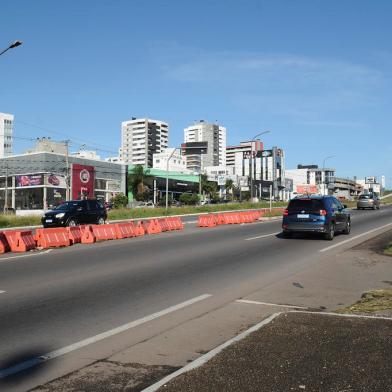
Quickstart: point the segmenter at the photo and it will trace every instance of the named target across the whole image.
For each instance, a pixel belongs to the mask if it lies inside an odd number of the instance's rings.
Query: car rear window
[[[318,211],[324,209],[323,202],[322,200],[314,199],[295,199],[290,201],[288,208],[289,212],[296,211],[307,211],[305,212]]]

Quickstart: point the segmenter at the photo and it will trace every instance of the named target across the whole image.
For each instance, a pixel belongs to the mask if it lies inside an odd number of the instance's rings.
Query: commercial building
[[[31,154],[24,154],[0,159],[0,210],[6,205],[7,209],[13,209],[19,215],[35,213],[39,213],[61,203],[67,199],[96,198],[106,202],[119,193],[126,193],[126,166],[108,162],[83,158],[48,152],[36,152]]]
[[[255,140],[253,141],[248,141],[242,142],[236,146],[226,146],[226,166],[232,168],[233,168],[233,172],[239,175],[243,171],[242,158],[251,156],[252,151],[255,156],[260,151],[264,149],[263,143],[259,140]]]
[[[14,117],[12,114],[0,113],[0,158],[11,156],[13,152],[13,127]]]
[[[190,171],[201,173],[206,166],[226,166],[226,128],[217,124],[208,123],[201,119],[199,122],[184,129],[184,143],[207,142],[207,153],[203,154],[191,154],[187,155],[187,167]]]
[[[163,200],[166,195],[166,178],[168,178],[168,194],[170,199],[178,200],[181,193],[198,193],[199,191],[200,176],[183,172],[169,171],[154,168],[150,169],[148,174],[152,177],[152,180],[148,190],[149,191],[150,201],[152,201],[156,204]],[[131,202],[135,201],[135,196],[129,186],[128,188],[128,200]],[[134,165],[128,165],[128,175],[132,174]]]
[[[157,153],[153,155],[153,168],[163,170],[175,171],[183,173],[192,173],[187,167],[187,161],[185,156],[181,154],[181,150],[174,148],[168,148],[161,153]],[[169,165],[167,164],[169,160]]]
[[[369,176],[364,179],[360,179],[355,182],[361,186],[362,186],[364,194],[365,193],[374,193],[380,196],[383,188],[381,184],[377,181],[377,177],[373,176]],[[384,185],[385,183],[385,176],[384,178]]]
[[[41,152],[45,152],[61,154],[66,155],[68,150],[68,143],[65,141],[55,141],[53,140],[49,137],[44,137],[40,138],[35,139],[35,145],[31,148],[25,151],[25,154],[29,154]]]
[[[328,189],[329,184],[332,184],[335,173],[335,169],[329,168],[319,168],[318,165],[298,165],[296,169],[292,169],[286,170],[286,177],[293,181],[293,195],[304,194],[328,194]]]
[[[153,167],[153,154],[162,152],[168,147],[169,125],[162,121],[145,118],[133,118],[130,120],[122,122],[122,127],[121,154],[120,159],[125,163],[136,165],[142,165],[151,168]]]
[[[236,174],[249,177],[250,184],[253,184],[253,196],[258,197],[265,198],[270,196],[274,199],[286,200],[288,196],[285,190],[286,185],[285,176],[285,158],[283,149],[277,147],[273,147],[269,149],[256,152],[252,158],[248,152],[237,152],[235,155],[235,167],[242,167],[242,173],[235,172]]]

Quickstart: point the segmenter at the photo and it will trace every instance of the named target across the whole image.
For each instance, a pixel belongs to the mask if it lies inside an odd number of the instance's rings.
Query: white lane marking
[[[196,221],[192,221],[184,222],[184,224],[193,224],[199,222],[195,220]]]
[[[384,225],[373,229],[355,236],[346,240],[340,242],[325,248],[324,248],[318,251],[320,252],[324,252],[334,248],[345,244],[349,242],[354,240],[371,233],[382,229],[392,225],[392,223],[389,223]]]
[[[263,305],[280,307],[298,309],[305,309],[303,310],[309,309],[306,307],[290,305],[278,304],[265,302],[249,300],[239,299],[241,300],[236,300],[236,302],[243,303],[259,305]]]
[[[272,233],[258,236],[245,239],[247,241],[253,240],[256,239],[264,238],[276,235],[280,233],[280,231],[278,232]]]
[[[273,314],[259,323],[240,334],[229,340],[212,350],[198,358],[182,368],[170,374],[162,379],[156,383],[142,390],[141,392],[154,392],[163,386],[176,377],[182,374],[199,367],[203,365],[227,347],[234,343],[243,339],[252,333],[260,329],[264,326],[268,324],[281,314],[280,312]]]
[[[297,311],[293,310],[295,311],[290,311],[290,313],[297,313],[312,314],[328,316],[334,316],[350,318],[359,318],[372,319],[376,319],[387,320],[392,321],[392,317],[380,316],[365,315],[357,314],[342,313],[326,312],[306,311],[301,310]]]
[[[2,290],[0,290],[0,294],[6,293],[6,291]]]
[[[1,379],[36,365],[61,356],[112,336],[136,327],[148,322],[176,311],[211,297],[212,295],[208,294],[204,294],[199,296],[152,314],[99,334],[80,341],[51,352],[44,354],[40,357],[32,358],[28,360],[4,369],[0,369],[0,379]]]
[[[0,263],[4,261],[20,258],[30,257],[35,256],[37,256],[41,255],[46,254],[52,251],[52,249],[48,249],[48,250],[40,252],[37,252],[20,255],[15,256],[5,257],[0,258]]]

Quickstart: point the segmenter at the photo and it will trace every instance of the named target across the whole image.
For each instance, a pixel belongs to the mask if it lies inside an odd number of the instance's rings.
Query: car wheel
[[[77,222],[73,219],[69,219],[67,222],[66,226],[71,227],[77,226]]]
[[[346,235],[350,234],[351,228],[351,222],[350,220],[348,221],[347,222],[345,229],[343,230],[343,234],[347,234]]]
[[[105,221],[103,217],[100,217],[97,222],[98,225],[102,225],[105,224]]]
[[[324,237],[325,239],[330,241],[333,240],[335,233],[335,226],[332,222],[329,226],[327,233],[325,233]]]

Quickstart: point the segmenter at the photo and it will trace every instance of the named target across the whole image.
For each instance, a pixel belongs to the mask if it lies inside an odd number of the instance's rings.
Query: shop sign
[[[76,199],[89,198],[94,198],[94,179],[95,181],[94,167],[85,165],[76,164],[72,164],[72,197],[75,201]]]
[[[15,181],[16,187],[24,187],[39,186],[43,185],[43,177],[42,173],[37,175],[19,175],[15,176]]]
[[[120,192],[121,188],[121,184],[120,181],[112,180],[108,180],[107,183],[107,189],[112,192]]]
[[[56,187],[66,188],[66,181],[65,176],[52,174],[48,174],[47,177],[46,181],[46,185]]]
[[[318,192],[318,190],[317,185],[296,185],[297,193],[302,194],[317,194]]]

